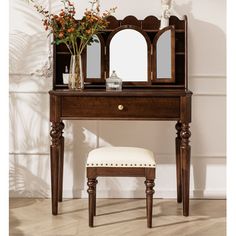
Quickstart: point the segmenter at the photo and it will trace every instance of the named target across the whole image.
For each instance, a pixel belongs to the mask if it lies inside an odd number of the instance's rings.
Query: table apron
[[[112,119],[123,120],[135,119],[160,120],[178,120],[180,117],[180,97],[114,97],[73,97],[66,96],[61,98],[61,118],[68,119]]]

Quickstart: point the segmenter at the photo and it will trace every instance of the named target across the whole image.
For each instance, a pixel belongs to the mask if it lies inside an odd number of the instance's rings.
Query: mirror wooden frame
[[[124,25],[115,29],[109,36],[107,40],[106,46],[107,50],[106,57],[105,62],[106,60],[106,66],[107,76],[111,73],[110,68],[110,45],[111,41],[115,35],[121,31],[128,29],[136,30],[138,32],[143,36],[146,41],[147,45],[147,81],[140,81],[142,82],[136,81],[132,81],[134,82],[128,81],[124,81],[123,84],[128,86],[131,85],[136,85],[136,86],[140,85],[144,86],[143,85],[151,84],[151,41],[146,32],[141,29],[140,27],[133,25]]]
[[[96,78],[87,78],[87,46],[83,52],[82,57],[83,68],[84,74],[84,78],[85,84],[89,84],[96,83],[102,79],[104,80],[100,82],[103,83],[105,82],[105,59],[104,61],[105,53],[104,47],[105,49],[105,43],[104,39],[100,34],[95,35],[97,36],[100,42],[100,46],[101,48],[100,53],[101,51],[100,60],[101,58],[100,73],[100,79]],[[94,43],[96,43],[95,41]]]
[[[124,82],[123,87],[127,87],[162,88],[167,88],[186,89],[188,86],[188,70],[187,66],[188,62],[187,25],[187,17],[185,16],[180,20],[175,16],[171,16],[169,20],[169,27],[173,27],[175,36],[173,42],[174,58],[172,58],[172,73],[174,80],[167,79],[155,81],[154,76],[155,76],[154,53],[155,48],[154,42],[154,38],[161,34],[162,30],[167,30],[168,28],[160,30],[160,20],[156,17],[151,15],[142,20],[138,20],[135,16],[126,16],[123,20],[119,20],[112,16],[108,17],[109,24],[107,29],[103,30],[98,36],[101,43],[101,79],[93,78],[87,79],[85,76],[85,88],[105,88],[105,78],[108,77],[109,62],[108,58],[109,46],[108,41],[117,31],[118,33],[120,27],[125,28],[130,28],[139,29],[139,31],[145,32],[144,35],[148,35],[149,40],[148,47],[148,55],[152,57],[148,59],[148,81],[140,84],[134,83]],[[63,84],[62,73],[64,73],[65,67],[69,65],[70,59],[70,54],[65,45],[62,44],[53,46],[53,89],[67,88],[67,84]],[[83,63],[83,69],[86,73],[86,50],[82,53]]]
[[[162,82],[167,83],[171,83],[175,82],[175,31],[174,26],[168,26],[159,31],[156,35],[153,40],[153,55],[152,64],[153,78],[152,82],[153,84],[157,84]],[[169,29],[171,32],[171,78],[157,78],[157,59],[156,55],[157,51],[157,43],[159,39],[164,33],[168,31]]]

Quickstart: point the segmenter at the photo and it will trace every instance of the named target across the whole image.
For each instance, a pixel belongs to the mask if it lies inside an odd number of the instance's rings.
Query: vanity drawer
[[[61,116],[64,118],[69,117],[81,118],[104,119],[108,118],[121,119],[127,118],[128,119],[133,119],[131,118],[140,119],[145,118],[149,119],[168,118],[180,118],[180,97],[115,97],[93,97],[66,96],[61,98],[62,107],[61,112],[62,112]]]

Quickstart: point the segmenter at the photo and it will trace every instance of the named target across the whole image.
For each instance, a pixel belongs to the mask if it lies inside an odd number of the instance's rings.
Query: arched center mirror
[[[120,30],[113,35],[110,42],[109,47],[109,68],[110,74],[114,69],[118,76],[125,82],[148,82],[148,45],[146,39],[142,33],[134,29],[129,29],[125,28]]]

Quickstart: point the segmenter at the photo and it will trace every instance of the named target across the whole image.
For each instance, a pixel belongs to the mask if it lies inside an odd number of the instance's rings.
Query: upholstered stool
[[[156,165],[154,156],[152,152],[148,150],[142,148],[128,147],[101,147],[103,148],[98,148],[91,151],[88,156],[87,163],[88,192],[89,196],[89,226],[93,228],[94,217],[96,214],[96,186],[97,182],[96,178],[99,176],[116,176],[145,177],[146,193],[146,201],[147,221],[147,225],[150,229],[152,226],[152,209],[153,201],[155,172]]]

